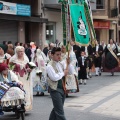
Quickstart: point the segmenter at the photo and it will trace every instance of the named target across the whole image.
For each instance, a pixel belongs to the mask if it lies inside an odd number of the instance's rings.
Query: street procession
[[[28,41],[13,41],[8,35],[8,41],[5,39],[0,39],[0,119],[4,120],[4,116],[8,113],[13,114],[15,119],[25,120],[27,118],[26,114],[32,111],[34,115],[34,100],[37,95],[38,100],[42,98],[48,99],[46,95],[51,98],[51,103],[53,107],[49,113],[49,120],[70,120],[65,116],[64,104],[65,100],[72,96],[76,94],[81,93],[81,89],[86,88],[86,90],[92,79],[97,79],[103,76],[104,72],[106,72],[105,76],[115,77],[120,71],[120,47],[117,41],[112,38],[113,37],[109,38],[108,42],[98,40],[93,22],[93,18],[90,0],[59,0],[58,2],[61,7],[61,27],[62,35],[63,39],[61,41],[59,38],[54,41],[47,42],[46,40],[40,44],[36,41],[32,40],[27,42]],[[5,6],[7,2],[0,1],[0,15],[2,10],[4,15]],[[37,32],[37,28],[33,27],[33,31]],[[20,28],[20,32],[24,32],[24,28]],[[1,29],[0,30],[0,36],[2,36]],[[46,34],[50,34],[46,29]],[[31,34],[31,36],[35,36],[37,34]],[[21,36],[24,34],[20,33],[18,34]],[[39,120],[47,120],[43,118]],[[53,31],[51,29],[51,36]],[[41,108],[38,108],[38,112]],[[81,118],[77,119],[80,120]]]

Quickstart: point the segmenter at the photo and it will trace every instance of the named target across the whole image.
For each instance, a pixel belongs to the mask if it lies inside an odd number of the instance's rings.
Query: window
[[[55,23],[48,23],[46,26],[46,39],[48,43],[53,42],[54,44],[55,40],[55,33],[56,35],[55,30]]]
[[[105,0],[96,0],[96,9],[104,9],[104,6]]]

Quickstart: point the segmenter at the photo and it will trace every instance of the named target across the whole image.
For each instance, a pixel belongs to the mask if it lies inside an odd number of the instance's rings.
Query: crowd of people
[[[78,88],[78,84],[82,84],[86,85],[87,83],[87,79],[91,78],[92,76],[93,68],[95,68],[95,74],[96,76],[100,76],[102,74],[102,70],[107,69],[111,72],[112,75],[114,75],[115,68],[118,66],[119,60],[117,54],[119,50],[119,48],[117,44],[111,39],[110,38],[109,44],[105,45],[103,41],[100,45],[96,39],[95,42],[94,46],[91,45],[87,46],[82,46],[78,45],[75,41],[70,41],[70,45],[66,46],[65,46],[61,43],[57,44],[51,43],[48,45],[49,44],[45,44],[43,50],[33,42],[31,42],[27,44],[16,42],[14,47],[11,41],[8,42],[4,41],[3,44],[0,44],[0,82],[6,81],[6,82],[10,81],[14,81],[18,82],[21,87],[22,85],[24,89],[26,94],[25,95],[25,99],[26,103],[25,106],[25,110],[28,111],[32,109],[33,99],[33,92],[37,93],[36,94],[36,95],[43,96],[45,91],[49,91],[50,94],[52,99],[54,108],[53,109],[50,115],[50,116],[49,120],[54,120],[58,119],[62,120],[66,120],[64,113],[63,106],[65,98],[69,93],[74,92],[72,93],[79,91]],[[71,90],[72,89],[66,90],[64,82],[65,78],[68,74],[70,80],[70,75],[74,75],[76,86]]]

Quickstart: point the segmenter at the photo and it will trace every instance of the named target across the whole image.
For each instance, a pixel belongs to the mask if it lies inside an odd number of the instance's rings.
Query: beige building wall
[[[62,25],[61,16],[61,12],[47,11],[45,11],[45,18],[47,18],[49,22],[53,22],[56,23],[56,39],[60,41],[63,41],[63,37],[62,33],[63,35]]]
[[[102,29],[100,33],[100,41],[105,41],[103,42],[108,43],[109,37],[109,30],[107,29]]]

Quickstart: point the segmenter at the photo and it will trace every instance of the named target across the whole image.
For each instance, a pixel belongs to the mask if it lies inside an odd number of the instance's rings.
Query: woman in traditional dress
[[[8,48],[7,45],[0,44],[0,63],[3,63],[4,62],[8,64],[9,62],[10,57],[11,59],[11,55],[7,53],[6,53]]]
[[[76,64],[77,66],[77,59],[74,51],[73,50],[73,46],[70,46],[70,53],[69,51],[70,62],[74,67],[75,73],[73,73],[77,76],[78,76],[78,72],[77,68]],[[68,57],[68,52],[66,54]]]
[[[25,54],[24,47],[20,46],[17,46],[15,50],[15,55],[10,58],[10,65],[13,65],[13,70],[16,74],[17,75],[19,80],[23,83],[24,88],[26,92],[25,101],[26,99],[26,105],[25,107],[26,111],[32,110],[33,100],[33,91],[32,76],[31,71],[32,71],[28,65],[29,61],[27,56]]]
[[[37,49],[36,52],[35,58],[34,61],[38,67],[38,69],[36,70],[34,70],[34,74],[33,77],[34,75],[33,80],[34,80],[33,83],[33,88],[34,92],[38,92],[37,93],[36,95],[41,96],[43,96],[45,91],[47,90],[46,79],[47,75],[46,74],[46,70],[47,58],[43,52],[42,53],[41,49]],[[39,73],[36,73],[37,70]]]
[[[52,59],[51,50],[49,50],[47,54],[47,62],[48,64],[51,60]]]
[[[111,38],[109,42],[110,43],[106,46],[105,55],[105,67],[109,70],[111,71],[112,77],[114,75],[115,67],[119,66],[118,65],[118,59],[116,55],[118,53],[117,46],[115,45],[113,40]]]
[[[19,81],[18,78],[15,73],[10,70],[9,69],[8,65],[5,63],[0,63],[0,83],[5,83],[3,82],[8,83],[13,82],[17,85],[16,88],[18,85],[22,87],[23,86],[22,82]],[[6,93],[5,96],[4,93],[0,93],[0,100],[1,102],[1,98],[5,97],[3,96],[7,97]],[[5,114],[3,113],[0,105],[0,115],[1,115]],[[9,105],[14,104],[13,102],[15,101],[11,100],[13,101],[9,103]],[[8,97],[6,100],[7,102]],[[1,91],[1,87],[0,89]],[[11,101],[10,99],[9,101]],[[5,102],[4,103],[5,105]]]
[[[61,60],[66,60],[67,56],[66,53],[66,48],[63,44],[61,47]]]

